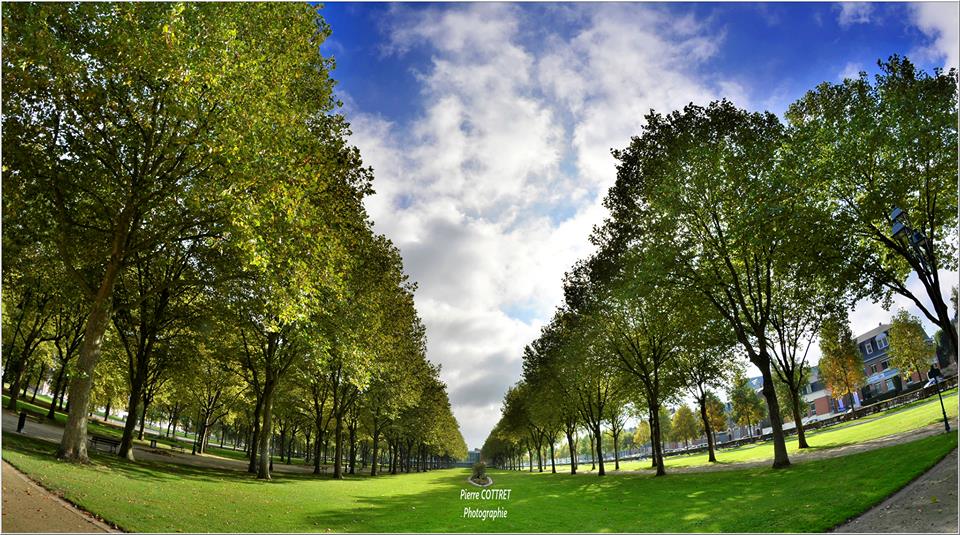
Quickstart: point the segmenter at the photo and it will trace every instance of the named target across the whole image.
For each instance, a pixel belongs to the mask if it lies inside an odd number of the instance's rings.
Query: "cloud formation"
[[[870,22],[875,8],[872,4],[863,2],[843,2],[836,5],[839,11],[838,18],[838,22],[841,27],[847,27],[856,24],[866,24]]]
[[[476,3],[433,7],[392,5],[382,20],[383,54],[402,62],[414,56],[427,59],[413,63],[420,97],[409,120],[400,123],[359,109],[344,95],[353,131],[352,139],[376,173],[376,194],[367,201],[378,232],[386,233],[401,250],[408,273],[419,285],[415,302],[428,330],[428,357],[439,364],[468,446],[479,447],[499,417],[500,402],[507,388],[521,376],[521,353],[562,300],[562,274],[591,251],[589,233],[606,215],[601,199],[615,179],[615,162],[609,149],[625,147],[644,125],[644,115],[653,109],[661,113],[724,96],[749,109],[770,108],[772,103],[796,98],[786,87],[758,88],[717,73],[710,65],[722,51],[727,35],[712,19],[648,4],[528,5]],[[913,8],[917,26],[932,40],[931,49],[945,54],[956,37],[924,3]],[[871,22],[871,4],[840,4],[838,21],[845,26]],[[863,302],[851,320],[855,332],[890,316],[876,306]],[[853,74],[857,64],[850,63],[841,75]]]
[[[960,4],[953,2],[924,2],[910,5],[912,22],[932,41],[929,45],[921,49],[920,53],[943,59],[945,68],[960,67]]]
[[[399,124],[349,108],[355,142],[376,172],[376,195],[367,203],[378,230],[391,238],[402,252],[408,272],[419,285],[416,303],[427,327],[429,358],[439,363],[468,445],[478,448],[497,419],[502,394],[520,376],[522,351],[562,299],[561,275],[577,260],[590,253],[589,230],[603,220],[602,196],[615,178],[615,164],[609,149],[625,146],[643,123],[643,115],[651,109],[667,112],[693,101],[704,102],[721,94],[720,86],[708,87],[689,69],[714,54],[723,38],[692,17],[671,17],[659,9],[636,5],[560,6],[547,15],[574,23],[574,32],[545,34],[525,10],[508,4],[471,4],[440,9],[411,9],[396,5],[383,29],[387,35],[384,53],[400,58],[416,49],[429,53],[429,67],[417,73],[424,108],[409,124]]]

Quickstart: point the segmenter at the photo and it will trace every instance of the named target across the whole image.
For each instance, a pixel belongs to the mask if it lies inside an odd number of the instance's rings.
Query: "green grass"
[[[834,448],[887,436],[924,427],[942,421],[940,402],[936,396],[898,408],[840,424],[821,430],[805,433],[811,451]],[[733,448],[716,450],[716,456],[719,463],[734,463],[773,460],[772,441]],[[666,469],[710,464],[706,453],[665,457]],[[955,425],[957,421],[958,409],[957,389],[953,389],[942,396],[948,416]],[[620,462],[621,470],[650,470],[650,460]],[[789,455],[803,455],[797,445],[796,435],[786,439]],[[590,463],[582,463],[577,469],[590,471]],[[610,471],[613,467],[613,461],[605,461],[605,468]]]
[[[647,474],[599,477],[584,475],[491,471],[497,489],[512,489],[509,501],[461,501],[461,489],[477,490],[466,483],[467,469],[446,470],[374,478],[357,476],[341,481],[305,475],[280,474],[271,482],[258,481],[243,473],[148,462],[128,463],[111,456],[95,455],[90,465],[65,464],[52,458],[54,445],[5,432],[3,458],[49,488],[62,492],[66,498],[129,531],[358,532],[461,531],[504,532],[551,531],[636,531],[647,532],[742,531],[752,532],[823,531],[864,511],[929,468],[957,445],[957,433],[942,434],[895,446],[842,457],[798,464],[784,470],[759,468],[655,477]],[[462,518],[467,506],[483,509],[507,509],[507,519],[485,520]]]
[[[36,404],[30,403],[18,398],[17,405],[17,412],[24,410],[31,414],[42,417],[49,423],[62,427],[65,426],[67,416],[65,412],[55,411],[53,422],[45,419],[49,409]],[[88,433],[120,439],[122,437],[123,429],[117,426],[108,424],[95,418],[88,418]],[[176,441],[171,438],[161,437],[157,437],[158,445],[169,449],[173,444],[177,444],[181,445],[185,448],[189,448],[192,443],[183,441]],[[145,440],[138,440],[135,438],[134,443],[141,445],[149,445],[149,438]],[[2,398],[3,407],[6,407],[9,399],[7,395],[3,395]]]

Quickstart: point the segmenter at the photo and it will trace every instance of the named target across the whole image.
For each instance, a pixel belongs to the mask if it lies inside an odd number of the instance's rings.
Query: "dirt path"
[[[4,461],[2,467],[2,521],[0,528],[3,532],[57,532],[88,533],[115,532],[110,527],[76,508],[35,483]]]
[[[958,453],[956,448],[934,467],[914,481],[873,508],[856,518],[836,528],[834,532],[849,533],[894,533],[958,533],[960,529],[958,522]]]

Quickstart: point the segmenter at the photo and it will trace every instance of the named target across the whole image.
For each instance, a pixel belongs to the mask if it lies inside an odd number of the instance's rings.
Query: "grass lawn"
[[[128,463],[111,456],[96,455],[90,465],[74,465],[55,461],[52,444],[4,432],[3,458],[46,486],[61,491],[66,498],[130,531],[257,532],[347,531],[354,532],[460,531],[505,532],[550,531],[631,531],[654,532],[717,531],[777,532],[784,531],[823,531],[871,507],[933,465],[957,445],[957,433],[942,434],[904,444],[843,457],[798,464],[784,470],[761,468],[693,474],[672,474],[659,479],[647,474],[600,477],[492,471],[496,489],[512,489],[507,501],[461,501],[461,489],[477,490],[465,482],[468,471],[459,469],[373,478],[358,476],[341,481],[304,475],[279,474],[272,482],[262,482],[240,473],[148,462]],[[495,510],[498,506],[508,511],[507,519],[486,520],[463,518],[464,507]]]
[[[826,429],[807,433],[806,437],[811,451],[833,448],[874,439],[923,427],[936,422],[942,422],[941,404],[936,396],[909,405],[849,422],[845,422]],[[773,446],[771,441],[734,448],[716,450],[716,456],[719,463],[730,463],[773,460]],[[706,452],[689,455],[680,455],[665,458],[665,468],[704,465],[709,464]],[[956,427],[958,408],[957,389],[952,389],[943,396],[944,405],[949,417]],[[620,462],[621,470],[633,470],[650,469],[650,460]],[[787,438],[786,444],[790,455],[802,455],[797,446],[797,440],[795,436]],[[590,464],[581,462],[578,471],[590,471]],[[605,469],[613,470],[613,460],[605,462]]]
[[[112,437],[118,439],[122,437],[123,429],[115,425],[108,424],[96,418],[88,418],[87,422],[88,433]],[[17,412],[25,410],[29,413],[45,418],[48,412],[48,407],[44,407],[22,400],[18,400],[17,404],[18,408]],[[158,447],[162,446],[168,448],[173,444],[178,444],[189,450],[191,443],[183,441],[175,441],[171,438],[157,437]],[[49,423],[62,427],[66,425],[67,414],[56,410],[54,416],[54,421]],[[135,437],[134,442],[140,445],[149,445],[149,438],[142,440],[137,440]],[[3,395],[2,398],[3,407],[6,407],[9,399],[7,395]]]

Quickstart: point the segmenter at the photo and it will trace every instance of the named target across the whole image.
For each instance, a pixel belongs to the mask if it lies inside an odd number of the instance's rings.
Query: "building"
[[[838,412],[842,412],[846,408],[840,400],[835,400],[820,377],[818,366],[811,366],[807,385],[805,385],[802,391],[802,396],[804,400],[808,405],[808,415],[809,421],[815,421],[831,417]]]
[[[866,384],[861,390],[859,397],[865,402],[893,397],[904,391],[913,389],[927,380],[926,371],[918,373],[914,372],[910,377],[903,377],[898,369],[890,365],[889,344],[889,334],[890,324],[880,324],[876,327],[854,338],[863,361]],[[931,364],[936,358],[935,354],[931,354]],[[927,338],[932,344],[931,339]]]
[[[475,448],[474,450],[468,451],[468,455],[467,462],[471,464],[471,465],[480,461],[481,455],[480,449]]]

